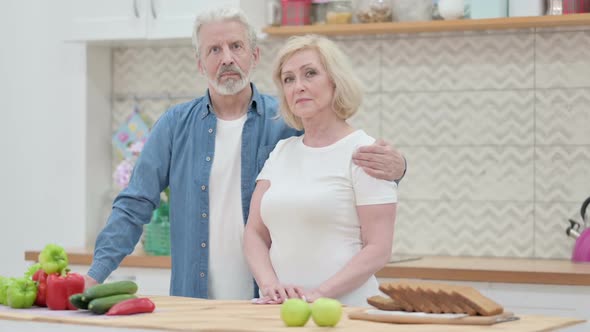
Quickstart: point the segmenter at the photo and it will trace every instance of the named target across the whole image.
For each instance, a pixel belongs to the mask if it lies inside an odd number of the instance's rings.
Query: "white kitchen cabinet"
[[[146,29],[147,37],[151,39],[163,39],[191,37],[191,33],[195,18],[198,13],[210,6],[212,2],[208,0],[145,0],[150,6]],[[217,0],[213,2],[216,6],[239,6],[239,0]]]
[[[506,311],[514,312],[517,315],[540,315],[570,317],[587,320],[590,320],[590,286],[549,285],[543,284],[527,284],[484,282],[473,282],[437,280],[426,280],[430,282],[439,282],[447,284],[470,286],[475,288],[483,294],[503,306]],[[590,323],[587,322],[562,329],[559,331],[570,332],[585,332],[590,331]],[[397,279],[387,278],[378,278],[379,283],[395,281]]]
[[[75,40],[138,39],[146,37],[146,26],[148,3],[144,0],[105,0],[101,1],[89,0],[68,0],[64,2],[64,16],[68,22],[65,24],[68,28],[66,35],[66,40]]]
[[[212,6],[219,7],[228,6],[239,7],[244,10],[254,26],[260,29],[264,23],[264,0],[217,0],[213,2],[206,0],[64,0],[60,2],[67,21],[66,41],[113,41],[136,40],[153,40],[191,38],[194,20],[197,14]]]

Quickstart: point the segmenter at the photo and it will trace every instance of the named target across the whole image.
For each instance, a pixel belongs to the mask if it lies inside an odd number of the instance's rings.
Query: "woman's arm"
[[[300,297],[303,292],[299,287],[281,285],[272,266],[270,259],[269,250],[272,243],[269,232],[262,220],[260,213],[260,205],[263,196],[270,186],[270,181],[266,180],[259,180],[252,196],[249,216],[244,233],[244,253],[250,269],[260,288],[263,296],[268,298],[260,302],[263,303],[267,300],[272,300],[280,303],[288,298],[295,297]]]
[[[363,243],[363,247],[360,252],[353,257],[342,269],[333,276],[321,284],[317,289],[313,290],[305,295],[308,301],[312,302],[319,297],[326,297],[337,298],[359,287],[364,283],[387,263],[391,255],[393,236],[394,224],[396,216],[396,203],[385,204],[357,206],[357,210],[361,224],[361,235]]]
[[[274,271],[270,260],[269,251],[271,243],[271,239],[268,230],[262,221],[260,214],[260,204],[263,196],[270,186],[269,180],[260,180],[257,183],[251,199],[250,211],[247,223],[245,227],[244,236],[244,253],[252,274],[261,288],[265,285],[276,283],[278,280]]]

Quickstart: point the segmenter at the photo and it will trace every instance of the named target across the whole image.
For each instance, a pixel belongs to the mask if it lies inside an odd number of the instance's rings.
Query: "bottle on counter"
[[[281,24],[281,1],[279,0],[266,0],[266,24],[269,26],[280,26]]]

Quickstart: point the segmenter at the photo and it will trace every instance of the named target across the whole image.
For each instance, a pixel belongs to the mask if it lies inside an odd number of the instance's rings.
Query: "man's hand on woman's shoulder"
[[[364,170],[367,174],[376,178],[392,181],[399,181],[405,173],[406,167],[406,163],[402,154],[395,148],[382,139],[378,139],[374,144],[360,147],[353,155],[353,162]]]

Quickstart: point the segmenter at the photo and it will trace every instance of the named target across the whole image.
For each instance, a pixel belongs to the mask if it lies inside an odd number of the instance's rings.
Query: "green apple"
[[[327,298],[319,298],[315,300],[311,306],[311,313],[313,321],[319,326],[324,327],[332,327],[336,325],[339,321],[341,317],[342,313],[342,304],[338,300]]]
[[[309,304],[305,301],[301,299],[296,298],[292,298],[285,301],[281,306],[281,318],[287,326],[304,326],[309,319],[311,314],[311,310]]]

